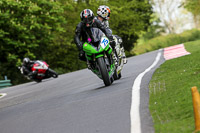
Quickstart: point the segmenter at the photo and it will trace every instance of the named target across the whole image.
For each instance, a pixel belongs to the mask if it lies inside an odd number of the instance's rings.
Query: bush
[[[186,42],[198,40],[200,39],[200,30],[196,29],[191,29],[193,30],[189,30],[184,32],[180,34],[170,34],[166,36],[160,36],[152,39],[140,45],[136,45],[136,46],[131,52],[132,54],[136,54],[136,55],[151,51],[156,50],[162,48],[163,48],[174,45],[179,44]]]

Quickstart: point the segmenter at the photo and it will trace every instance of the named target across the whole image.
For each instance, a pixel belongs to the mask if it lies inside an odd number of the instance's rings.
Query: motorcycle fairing
[[[38,73],[45,73],[48,68],[48,64],[45,62],[39,61],[35,61],[37,62],[33,65],[32,70],[32,71],[36,71],[37,69]]]

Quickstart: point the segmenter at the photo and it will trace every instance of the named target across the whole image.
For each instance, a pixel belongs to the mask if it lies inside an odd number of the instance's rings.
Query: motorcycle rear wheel
[[[119,77],[117,73],[117,70],[115,70],[113,75],[114,79],[115,80],[120,79],[117,77]]]
[[[115,81],[116,80],[117,80],[121,78],[121,72],[118,74],[116,69],[113,75]]]
[[[118,79],[122,78],[121,77],[121,71],[118,75]]]
[[[42,80],[43,79],[34,79],[35,82],[40,83]]]

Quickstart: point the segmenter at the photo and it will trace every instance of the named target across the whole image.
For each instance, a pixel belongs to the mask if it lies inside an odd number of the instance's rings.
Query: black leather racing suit
[[[22,66],[23,72],[23,74],[28,76],[32,79],[34,79],[37,74],[37,71],[33,71],[31,70],[35,62],[36,61],[31,61],[27,64],[23,64]]]
[[[109,31],[109,33],[110,31],[112,35],[112,30],[110,29],[108,20],[103,19],[103,21],[101,21],[101,24],[105,26],[103,27],[106,27]],[[97,15],[96,17],[94,18],[99,20]]]
[[[92,37],[91,28],[99,28],[108,38],[111,43],[111,45],[113,47],[112,45],[115,45],[115,43],[113,39],[112,33],[103,25],[102,25],[101,21],[97,19],[93,19],[93,23],[90,27],[86,27],[86,25],[82,22],[81,22],[77,25],[75,33],[75,37],[74,40],[79,50],[80,54],[79,53],[79,57],[81,60],[85,60],[84,57],[83,47],[83,43],[87,41],[88,38],[91,38],[93,41]]]

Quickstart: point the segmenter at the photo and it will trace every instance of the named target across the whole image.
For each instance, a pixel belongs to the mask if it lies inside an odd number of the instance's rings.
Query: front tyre
[[[50,77],[57,78],[58,76],[58,74],[53,70],[49,68],[49,71]]]
[[[107,86],[111,85],[111,83],[112,83],[109,77],[108,69],[107,68],[103,57],[99,57],[101,58],[97,58],[97,62],[99,66],[99,70],[101,74],[103,81],[106,87]]]

